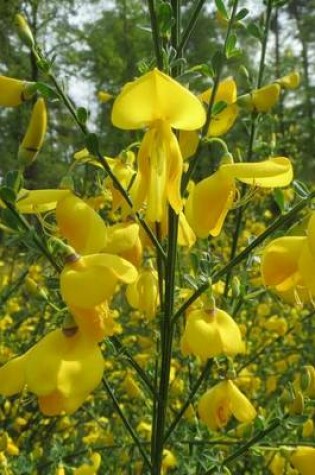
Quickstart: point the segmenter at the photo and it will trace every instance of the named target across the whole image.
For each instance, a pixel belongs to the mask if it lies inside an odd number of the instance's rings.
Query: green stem
[[[193,11],[186,27],[182,35],[181,39],[177,48],[177,52],[176,57],[177,58],[181,57],[184,49],[186,47],[188,40],[189,42],[190,37],[194,30],[201,10],[206,1],[207,0],[198,0]]]
[[[182,192],[184,192],[194,171],[195,171],[200,154],[203,143],[203,138],[207,137],[208,131],[212,118],[212,112],[215,101],[216,95],[219,85],[223,68],[225,64],[225,60],[222,60],[217,68],[215,77],[207,110],[206,120],[201,133],[201,138],[199,141],[197,149],[194,158],[190,159],[188,171],[186,173],[183,177],[182,182]],[[228,43],[229,38],[233,27],[239,0],[234,0],[231,15],[228,26],[223,49],[223,55],[226,60],[226,50]]]
[[[113,344],[118,354],[121,355],[126,358],[129,364],[137,373],[141,379],[145,384],[145,385],[150,391],[154,396],[155,392],[155,389],[152,382],[145,371],[144,371],[134,359],[127,349],[119,340],[116,336],[113,336],[109,338],[110,340]]]
[[[105,377],[103,377],[102,381],[105,388],[109,396],[112,401],[116,411],[120,417],[131,437],[135,443],[139,450],[145,462],[149,469],[151,469],[151,463],[149,459],[148,455],[144,449],[141,442],[138,437],[133,428],[121,409],[117,399]]]
[[[161,330],[161,354],[160,376],[157,405],[155,415],[153,439],[151,459],[152,457],[152,475],[160,475],[163,453],[164,435],[168,397],[172,351],[173,329],[171,322],[174,306],[175,275],[176,265],[177,242],[178,228],[178,216],[169,206],[169,238],[167,260],[165,274],[165,300],[163,320]]]
[[[199,377],[192,388],[188,398],[178,413],[168,429],[165,434],[164,439],[164,445],[168,439],[177,426],[193,399],[198,390],[205,379],[209,375],[212,364],[212,360],[208,360],[203,369]]]
[[[49,261],[57,272],[60,273],[62,269],[56,262],[43,241],[39,237],[36,232],[36,231],[28,222],[23,216],[21,216],[14,206],[9,201],[8,203],[3,197],[2,200],[6,206],[22,226],[24,230],[30,233],[32,237],[33,241],[37,247],[42,253]]]
[[[302,200],[296,205],[285,215],[281,216],[249,245],[240,253],[236,256],[226,265],[220,270],[215,272],[211,277],[212,283],[216,282],[233,269],[237,265],[241,262],[258,246],[274,232],[291,221],[296,214],[305,208],[311,199],[315,197],[315,190],[308,195],[308,197]],[[172,323],[174,324],[196,299],[200,297],[204,291],[206,291],[209,287],[209,282],[204,282],[194,293],[177,311],[174,315]]]
[[[274,431],[282,425],[285,419],[289,418],[289,414],[285,414],[282,419],[276,419],[272,422],[270,424],[267,428],[260,431],[255,435],[246,443],[234,451],[231,455],[226,458],[220,463],[220,467],[222,468],[227,465],[241,456],[260,440],[261,440]],[[203,475],[209,475],[217,473],[218,467],[214,466]]]
[[[154,1],[155,0],[147,0],[149,10],[152,33],[152,36],[157,63],[158,69],[163,70],[163,59],[161,49],[161,43],[160,38],[157,18],[155,10]]]

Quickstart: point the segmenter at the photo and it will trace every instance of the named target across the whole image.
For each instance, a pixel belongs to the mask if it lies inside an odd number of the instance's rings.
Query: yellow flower
[[[47,212],[55,209],[59,200],[71,193],[69,190],[61,189],[34,190],[22,189],[19,193],[16,202],[16,206],[19,211],[24,214],[34,214]]]
[[[150,319],[155,318],[159,299],[158,280],[158,276],[156,271],[149,267],[139,272],[139,275],[137,280],[127,286],[126,295],[128,302],[132,307],[140,310],[144,312],[145,316]]]
[[[107,235],[106,226],[103,220],[96,211],[81,199],[71,193],[68,193],[58,200],[56,208],[56,218],[59,229],[63,237],[67,239],[70,245],[80,254],[91,254],[99,252],[105,247]]]
[[[273,83],[265,86],[259,89],[253,90],[251,93],[251,97],[252,105],[255,110],[259,112],[267,112],[278,102],[281,88],[279,84]]]
[[[225,219],[228,212],[232,207],[236,190],[235,179],[253,186],[271,188],[287,186],[291,182],[293,175],[291,163],[286,157],[275,157],[261,162],[251,163],[232,163],[222,164],[218,170],[212,175],[202,180],[192,188],[187,201],[185,209],[187,220],[198,237],[205,238],[210,234],[215,237],[220,234]]]
[[[199,100],[190,92],[170,77],[156,69],[126,85],[114,102],[112,113],[112,120],[114,125],[123,129],[136,129],[148,127],[140,147],[138,157],[138,172],[131,191],[135,211],[146,201],[147,205],[146,216],[149,221],[161,221],[164,213],[167,202],[171,205],[175,212],[179,213],[182,208],[182,199],[180,193],[180,184],[182,172],[182,157],[177,140],[172,128],[183,130],[192,130],[200,128],[205,120],[205,112]]]
[[[0,76],[0,106],[9,107],[14,107],[18,106],[23,102],[29,99],[34,95],[35,91],[35,82],[28,82],[4,76]]]
[[[104,365],[103,357],[98,346],[78,331],[73,336],[65,336],[61,329],[57,329],[48,334],[23,355],[11,360],[0,369],[0,393],[6,396],[10,396],[19,392],[27,385],[28,390],[38,396],[39,406],[42,412],[47,415],[57,415],[63,412],[72,413],[80,407],[91,391],[95,389],[101,381]]]
[[[296,89],[300,84],[300,74],[296,71],[295,71],[291,73],[278,79],[277,81],[281,86],[282,87],[286,89]]]
[[[299,471],[300,475],[314,475],[315,459],[315,448],[313,447],[302,446],[298,446],[291,456],[290,459],[291,464]]]
[[[201,420],[207,425],[209,429],[214,431],[223,428],[229,421],[232,415],[240,422],[251,422],[256,416],[256,411],[250,402],[240,391],[230,379],[225,381],[221,382],[206,392],[201,398],[198,405],[198,412]]]
[[[44,138],[46,132],[47,124],[47,113],[44,98],[39,98],[35,104],[33,108],[29,124],[25,135],[21,144],[19,148],[18,155],[19,162],[25,165],[30,165],[36,158],[43,144]]]
[[[222,310],[216,308],[213,310],[192,310],[189,314],[181,342],[182,350],[185,354],[193,354],[204,360],[215,356],[224,355],[230,356],[244,352],[245,348],[238,325],[234,321],[227,313]]]
[[[238,104],[236,104],[237,94],[237,87],[235,81],[230,77],[220,82],[214,100],[214,105],[220,102],[225,102],[226,106],[222,111],[212,116],[207,133],[207,137],[215,137],[222,136],[230,130],[234,124],[239,112]],[[193,131],[185,131],[180,131],[179,140],[180,146],[182,153],[184,159],[191,157],[195,152],[199,142],[199,138],[197,133]],[[198,96],[201,101],[209,105],[210,98],[212,94],[212,89],[208,89]]]
[[[169,449],[165,449],[163,450],[162,469],[162,475],[168,474],[167,473],[168,471],[174,469],[177,465],[177,460],[175,456],[172,451],[168,450]]]
[[[120,223],[107,227],[107,237],[106,244],[102,251],[111,254],[117,254],[137,266],[140,264],[142,256],[142,245],[139,234],[140,230],[139,224],[131,221],[130,222]]]
[[[307,228],[307,236],[289,236],[278,238],[270,242],[263,251],[261,270],[265,286],[270,286],[286,300],[290,302],[308,302],[315,294],[315,279],[313,270],[315,265],[315,213],[312,213]]]
[[[109,254],[93,254],[74,258],[74,261],[66,264],[60,275],[60,287],[62,296],[65,302],[71,307],[77,307],[87,309],[97,306],[110,299],[114,293],[118,282],[129,283],[133,282],[137,277],[137,271],[133,265],[121,257]]]
[[[98,94],[98,99],[103,103],[105,103],[111,100],[113,97],[112,95],[105,91],[99,91]]]
[[[215,137],[223,135],[229,131],[233,125],[238,115],[239,110],[236,103],[237,95],[237,87],[234,79],[230,77],[220,82],[215,96],[214,105],[219,102],[225,102],[227,105],[222,111],[212,117],[211,120],[208,131],[207,136]],[[207,104],[209,103],[212,93],[212,89],[208,89],[198,97]]]
[[[111,336],[115,333],[116,327],[115,318],[114,320],[115,314],[109,307],[107,301],[90,308],[82,308],[73,306],[69,306],[69,310],[80,330],[87,338],[91,338],[94,342],[99,342],[103,340],[105,336]]]
[[[98,472],[100,468],[101,464],[101,455],[96,452],[92,454],[91,453],[90,460],[91,463],[87,464],[86,463],[74,470],[73,475],[96,475]]]

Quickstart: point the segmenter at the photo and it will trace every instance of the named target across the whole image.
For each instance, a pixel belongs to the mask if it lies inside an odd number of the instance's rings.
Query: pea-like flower
[[[142,141],[138,155],[138,172],[132,187],[131,193],[135,210],[139,210],[145,201],[147,205],[146,214],[148,221],[161,221],[168,202],[177,214],[182,210],[182,200],[180,192],[180,186],[183,164],[181,152],[175,135],[171,128],[182,130],[194,130],[200,128],[205,120],[205,112],[199,100],[190,92],[170,77],[158,70],[154,69],[133,82],[126,85],[116,99],[113,106],[112,115],[112,121],[115,126],[124,129],[133,129],[148,128]]]
[[[240,329],[232,317],[221,309],[216,308],[211,310],[201,309],[194,310],[189,313],[183,336],[181,342],[182,351],[186,354],[193,354],[200,357],[203,360],[221,355],[232,356],[236,354],[244,352],[245,346],[242,340]]]
[[[159,299],[158,280],[158,276],[156,271],[153,268],[149,267],[139,272],[139,275],[137,280],[127,286],[126,295],[128,302],[132,307],[144,312],[145,316],[150,319],[155,318]]]
[[[73,256],[74,260],[67,263],[62,271],[60,275],[60,286],[62,297],[69,307],[77,307],[87,309],[94,307],[110,300],[116,289],[118,282],[127,283],[133,282],[137,277],[137,269],[130,263],[121,257],[109,254],[93,254],[82,256]]]
[[[36,90],[34,82],[29,82],[5,76],[0,76],[0,106],[7,107],[14,107],[19,106],[23,102],[31,98],[34,94]]]
[[[10,396],[22,391],[26,384],[28,390],[38,396],[39,407],[44,414],[52,416],[64,412],[69,414],[74,412],[79,408],[90,393],[97,387],[101,380],[104,367],[104,361],[98,345],[89,339],[82,333],[78,331],[73,336],[66,336],[61,329],[56,329],[48,334],[23,355],[13,359],[0,368],[0,393],[5,396]]]
[[[315,459],[315,448],[306,446],[298,446],[291,455],[290,460],[291,464],[298,470],[300,475],[314,475]]]
[[[185,214],[190,225],[198,237],[203,238],[209,235],[216,236],[220,234],[224,221],[229,210],[232,208],[236,192],[236,179],[244,183],[254,186],[268,188],[283,187],[288,185],[292,180],[293,176],[292,167],[289,159],[282,157],[276,157],[257,163],[228,163],[222,164],[216,172],[210,176],[202,180],[192,188],[187,201],[185,209]]]
[[[198,413],[202,421],[207,425],[209,429],[215,431],[222,428],[227,425],[232,415],[240,422],[249,423],[256,417],[256,411],[252,404],[230,379],[219,383],[205,393],[201,398],[198,405]]]
[[[314,275],[315,257],[315,213],[313,212],[308,223],[306,236],[286,236],[278,238],[270,242],[263,251],[261,265],[261,270],[264,283],[267,287],[271,287],[285,300],[293,303],[298,302],[306,302],[312,300],[315,295],[315,279]]]
[[[105,223],[98,213],[90,206],[78,197],[71,193],[68,193],[57,202],[56,209],[56,218],[59,229],[63,237],[67,239],[70,245],[80,254],[91,254],[99,252],[105,247],[107,238],[107,232]]]

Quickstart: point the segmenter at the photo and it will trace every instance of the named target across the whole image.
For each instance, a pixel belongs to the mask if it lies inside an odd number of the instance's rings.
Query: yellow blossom
[[[250,402],[240,391],[230,379],[225,381],[221,382],[206,392],[201,398],[198,405],[198,412],[201,420],[207,425],[209,429],[215,431],[224,427],[229,421],[232,415],[240,422],[251,422],[256,416],[256,410]]]
[[[170,77],[158,70],[154,69],[133,82],[126,85],[114,102],[112,113],[112,120],[114,125],[123,129],[136,129],[148,127],[139,149],[138,160],[138,172],[131,190],[135,210],[139,209],[145,201],[147,205],[146,214],[148,221],[161,221],[164,213],[166,204],[170,204],[177,214],[182,210],[182,199],[180,193],[180,184],[183,166],[181,152],[175,135],[171,128],[183,130],[193,130],[201,127],[205,120],[205,112],[199,100],[190,92]]]
[[[271,188],[287,186],[292,180],[293,176],[291,163],[286,157],[275,157],[261,162],[251,163],[230,163],[222,164],[216,172],[195,185],[189,195],[185,209],[185,214],[190,225],[198,237],[205,238],[210,234],[215,237],[220,234],[225,218],[228,212],[232,207],[236,191],[236,187],[235,180],[237,179],[244,183],[254,186],[265,188]]]
[[[137,271],[133,265],[121,257],[109,254],[92,254],[75,258],[66,264],[60,275],[60,287],[62,296],[65,302],[71,307],[76,307],[88,309],[97,306],[110,299],[114,293],[118,282],[131,283],[137,278]]]
[[[80,198],[71,193],[67,193],[58,200],[56,208],[56,219],[61,235],[68,240],[69,244],[80,254],[92,254],[100,251],[106,246],[107,235],[106,226],[103,220],[97,212]]]
[[[28,82],[4,76],[0,76],[0,106],[9,107],[14,107],[19,106],[23,102],[31,98],[35,92],[35,82]]]
[[[138,309],[144,312],[145,316],[150,319],[155,317],[159,300],[158,280],[158,276],[156,271],[149,267],[139,272],[138,279],[134,282],[128,285],[126,292],[126,296],[129,304],[134,308]]]
[[[291,464],[299,471],[300,475],[314,475],[315,459],[315,448],[306,446],[298,446],[291,455],[290,460]]]
[[[186,354],[193,354],[204,360],[223,354],[229,356],[244,352],[245,346],[242,340],[240,331],[238,326],[230,316],[222,310],[216,308],[213,310],[192,310],[189,314],[181,342],[182,351]]]
[[[101,381],[104,365],[102,354],[98,346],[78,331],[73,336],[66,336],[61,330],[57,329],[49,333],[23,355],[15,358],[0,368],[0,393],[6,396],[10,396],[19,392],[27,385],[28,390],[37,395],[40,409],[45,415],[54,415],[74,412],[81,406],[91,391],[95,389]]]
[[[101,464],[101,456],[98,452],[94,452],[90,457],[90,463],[85,463],[76,469],[74,470],[73,475],[96,475],[98,472],[100,468]]]

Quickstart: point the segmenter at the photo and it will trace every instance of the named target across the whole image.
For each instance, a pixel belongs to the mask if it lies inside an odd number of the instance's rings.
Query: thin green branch
[[[271,433],[278,429],[289,416],[289,414],[285,414],[282,419],[276,419],[270,423],[268,427],[260,431],[255,435],[247,442],[243,445],[237,449],[229,456],[223,460],[220,464],[220,468],[222,468],[238,458],[248,451],[251,447]],[[217,473],[218,467],[214,466],[203,475],[209,475]]]
[[[128,432],[138,448],[146,464],[151,471],[152,467],[148,455],[142,445],[142,444],[133,428],[121,409],[118,401],[115,395],[107,381],[104,375],[102,381],[107,393],[112,401],[113,404],[117,412],[125,426]]]
[[[165,434],[164,439],[164,445],[168,439],[177,426],[181,419],[184,414],[194,398],[195,395],[203,382],[207,377],[209,375],[212,364],[212,360],[208,360],[203,369],[201,373],[190,392],[189,396],[178,413],[168,429]]]
[[[175,273],[176,267],[177,239],[178,231],[178,216],[169,205],[169,237],[167,259],[165,274],[165,300],[163,320],[161,330],[161,347],[162,353],[161,357],[160,376],[156,414],[156,419],[153,425],[155,429],[153,436],[154,443],[152,453],[152,462],[153,468],[152,475],[159,475],[161,467],[163,452],[163,444],[168,397],[172,349],[173,329],[171,322],[174,306]]]
[[[189,182],[189,181],[195,170],[197,165],[203,143],[203,138],[207,137],[208,131],[212,118],[212,112],[215,101],[216,95],[219,85],[223,68],[226,60],[226,51],[231,32],[233,27],[237,10],[239,0],[234,0],[233,3],[231,15],[229,21],[226,35],[224,44],[223,51],[224,60],[222,59],[217,67],[208,107],[207,109],[206,120],[201,133],[201,138],[199,141],[197,149],[194,156],[190,161],[188,170],[184,176],[183,176],[181,189],[183,194]]]
[[[145,385],[150,391],[154,396],[155,394],[155,389],[152,382],[145,371],[144,371],[134,359],[125,346],[121,344],[120,340],[115,336],[111,336],[110,340],[113,344],[118,354],[124,356],[127,360],[129,364],[137,373],[141,379],[145,384]]]
[[[62,269],[56,262],[54,258],[47,248],[45,243],[41,240],[36,231],[28,222],[17,210],[14,205],[2,198],[2,202],[3,201],[7,208],[14,216],[22,226],[24,230],[30,233],[33,241],[37,247],[42,253],[49,261],[55,270],[60,273]]]
[[[150,17],[151,26],[152,32],[152,36],[155,53],[158,69],[163,70],[163,59],[161,49],[161,44],[159,31],[157,18],[155,9],[154,0],[147,0]]]
[[[183,33],[177,49],[176,59],[182,56],[183,51],[187,44],[196,26],[197,21],[202,8],[207,0],[198,0],[193,11],[186,27]]]

